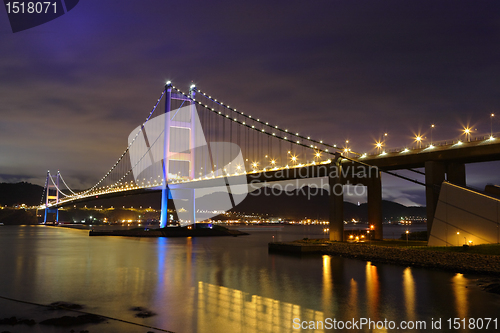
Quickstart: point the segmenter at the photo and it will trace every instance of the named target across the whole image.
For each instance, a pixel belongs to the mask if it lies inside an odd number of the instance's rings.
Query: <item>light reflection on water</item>
[[[277,240],[290,240],[322,234],[322,227],[290,226],[278,231],[262,231],[243,237],[185,238],[155,238],[89,237],[85,231],[38,227],[1,227],[0,232],[0,295],[13,298],[46,304],[56,301],[65,301],[84,304],[87,311],[179,332],[298,332],[292,329],[292,319],[297,318],[316,321],[329,317],[343,320],[365,318],[376,320],[429,320],[433,318],[477,317],[495,317],[500,311],[499,297],[484,292],[475,287],[472,276],[391,265],[385,265],[324,255],[303,257],[268,254],[267,245],[274,235]],[[136,306],[147,307],[159,315],[147,319],[136,318],[130,308]],[[10,302],[0,301],[0,318],[18,314]],[[33,310],[27,314],[34,318],[44,318],[51,313]],[[111,324],[99,325],[99,332],[116,332]],[[131,327],[126,332],[145,332],[144,328]]]
[[[198,319],[197,332],[218,332],[222,326],[229,331],[238,332],[245,328],[245,332],[290,332],[291,324],[294,318],[302,318],[309,321],[316,321],[324,319],[324,314],[320,311],[316,311],[311,309],[301,308],[301,306],[265,297],[250,294],[238,290],[215,285],[198,281]]]
[[[323,304],[323,309],[327,309],[331,308],[332,302],[332,290],[333,284],[331,270],[331,257],[327,255],[323,255],[323,282],[322,280],[323,286],[322,294]]]
[[[403,287],[405,300],[406,316],[408,320],[415,320],[416,316],[415,309],[415,303],[416,295],[415,284],[412,273],[411,268],[407,266],[403,273]]]
[[[453,278],[452,282],[455,299],[455,305],[457,314],[459,318],[464,318],[468,317],[468,308],[467,295],[468,297],[467,280],[463,274],[457,273]]]

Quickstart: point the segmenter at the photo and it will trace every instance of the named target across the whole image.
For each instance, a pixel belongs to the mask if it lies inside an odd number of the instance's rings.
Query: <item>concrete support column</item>
[[[368,218],[369,224],[374,226],[374,239],[381,240],[383,239],[382,210],[382,192],[381,173],[376,169],[372,169],[370,173],[370,177],[368,183],[367,199],[368,201]]]
[[[466,178],[465,163],[460,163],[452,162],[447,164],[446,168],[447,176],[447,180],[451,183],[460,186],[466,186]]]
[[[343,203],[343,186],[341,174],[342,165],[341,163],[342,159],[340,154],[336,154],[334,161],[329,166],[329,174],[328,176],[330,193],[329,194],[329,239],[336,241],[343,241],[344,239]]]
[[[446,169],[443,162],[427,161],[425,164],[425,172],[426,194],[427,225],[428,237],[432,228],[432,224],[433,220],[439,197],[439,190],[442,183],[445,179],[445,173]]]

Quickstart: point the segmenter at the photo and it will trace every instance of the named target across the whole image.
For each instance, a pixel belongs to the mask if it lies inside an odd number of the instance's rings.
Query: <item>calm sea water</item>
[[[158,238],[88,237],[88,231],[39,226],[11,227],[0,227],[0,296],[42,304],[63,301],[85,305],[85,311],[154,327],[181,332],[299,332],[293,328],[294,317],[304,321],[319,321],[329,318],[343,320],[361,319],[401,321],[422,320],[427,322],[427,331],[431,331],[431,320],[442,319],[442,328],[439,332],[468,330],[447,330],[448,318],[497,318],[500,313],[500,297],[483,291],[476,285],[477,276],[391,265],[385,265],[331,256],[314,256],[302,257],[268,254],[267,245],[273,238],[277,241],[321,237],[324,228],[315,226],[286,226],[280,230],[256,231],[245,237],[186,238]],[[0,299],[0,319],[13,315],[38,320],[69,314],[31,305]],[[90,332],[159,332],[156,330],[110,320],[106,323],[76,327],[75,331],[86,329]],[[0,331],[23,332],[69,332],[70,328],[7,326],[0,325]],[[158,315],[148,318],[137,318],[131,308],[138,306],[148,308]],[[398,332],[403,330],[365,330],[359,331]]]

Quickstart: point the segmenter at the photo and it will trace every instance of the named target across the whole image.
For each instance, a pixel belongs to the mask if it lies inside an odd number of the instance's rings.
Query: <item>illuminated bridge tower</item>
[[[56,182],[54,185],[50,174],[50,170],[47,173],[46,185],[47,183],[46,190],[46,200],[45,204],[46,204],[44,220],[44,224],[47,223],[48,213],[55,213],[55,222],[59,222],[59,210],[57,207],[59,203],[59,189],[58,191],[59,185],[60,173],[58,170]],[[48,206],[50,200],[55,200],[55,203],[56,208],[49,208]],[[53,205],[54,201],[51,202]]]
[[[169,200],[173,200],[172,191],[168,185],[169,175],[175,175],[179,174],[192,180],[195,178],[195,149],[206,144],[203,137],[203,143],[197,137],[197,130],[201,130],[198,124],[199,121],[195,102],[196,88],[194,84],[190,88],[190,98],[178,93],[172,93],[172,85],[170,81],[165,86],[166,92],[164,126],[163,165],[162,200],[160,220],[160,227],[166,227],[169,218],[168,213]],[[191,220],[193,224],[196,221],[195,212],[195,190],[176,190],[176,197],[184,196],[193,203],[190,209]],[[178,100],[189,104],[188,110],[178,109],[172,110],[171,104],[172,100]]]

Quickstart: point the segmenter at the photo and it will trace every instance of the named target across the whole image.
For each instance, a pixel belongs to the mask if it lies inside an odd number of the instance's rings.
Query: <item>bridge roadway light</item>
[[[346,140],[345,143],[344,152],[347,157],[349,156],[349,153],[351,150],[348,145],[349,144],[349,140]]]
[[[468,127],[464,129],[464,133],[466,137],[467,142],[470,142],[471,134],[471,128],[468,128]]]
[[[415,138],[415,140],[417,143],[418,148],[421,148],[421,143],[423,139],[421,135],[417,135]]]

